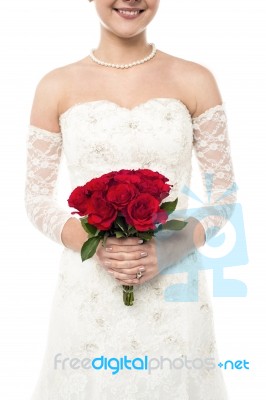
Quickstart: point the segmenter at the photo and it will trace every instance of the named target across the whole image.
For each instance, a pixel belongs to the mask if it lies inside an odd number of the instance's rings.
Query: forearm
[[[56,199],[56,186],[61,156],[62,144],[62,139],[60,134],[53,133],[31,125],[29,131],[27,146],[27,167],[25,191],[25,206],[28,217],[35,227],[45,235],[56,242],[67,247],[75,249],[79,249],[84,235],[80,222],[72,217],[71,213],[60,206]]]
[[[62,230],[61,239],[64,246],[74,251],[80,252],[81,249],[84,242],[88,239],[88,235],[82,227],[80,222],[78,219],[74,218],[69,218],[71,219],[68,219],[64,226]]]
[[[194,148],[200,170],[205,191],[205,205],[199,208],[194,212],[193,216],[200,220],[205,231],[206,241],[210,240],[213,237],[219,232],[230,218],[233,213],[236,201],[236,187],[231,156],[230,146],[228,134],[227,119],[223,105],[218,105],[206,111],[201,115],[193,119],[194,144]]]
[[[181,261],[185,257],[201,246],[205,243],[205,231],[202,225],[196,218],[191,217],[186,220],[188,224],[182,230],[178,231],[172,231],[168,230],[159,232],[155,235],[155,239],[157,258],[159,272]]]

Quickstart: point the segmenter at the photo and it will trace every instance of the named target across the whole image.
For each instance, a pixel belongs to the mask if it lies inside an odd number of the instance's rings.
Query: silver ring
[[[139,279],[142,277],[142,272],[140,271],[136,273],[136,278]]]

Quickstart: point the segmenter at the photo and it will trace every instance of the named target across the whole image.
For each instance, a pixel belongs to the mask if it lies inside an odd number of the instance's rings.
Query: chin
[[[146,30],[144,29],[146,28],[140,29],[121,29],[121,27],[116,29],[113,27],[105,27],[109,32],[116,36],[120,38],[126,38],[124,39],[136,37]]]
[[[136,37],[142,33],[144,31],[139,31],[137,32],[113,32],[113,34],[115,34],[117,36],[121,38],[123,38],[127,39]]]

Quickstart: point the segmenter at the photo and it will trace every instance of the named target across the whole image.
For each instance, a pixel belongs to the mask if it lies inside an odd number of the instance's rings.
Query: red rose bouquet
[[[116,238],[129,237],[138,237],[146,241],[150,240],[157,232],[163,229],[178,230],[182,229],[187,223],[183,221],[173,220],[166,222],[169,214],[175,210],[178,198],[171,202],[162,202],[169,194],[172,185],[168,184],[169,179],[157,172],[148,169],[128,170],[124,169],[119,171],[114,171],[103,175],[88,182],[83,186],[78,187],[73,190],[68,200],[69,206],[77,209],[72,214],[77,214],[81,216],[80,220],[83,228],[88,234],[88,239],[83,245],[81,252],[82,261],[91,258],[95,253],[99,243],[102,239],[103,245],[108,236],[115,236]],[[133,305],[134,297],[133,286],[129,286],[123,285],[123,300],[126,305]]]

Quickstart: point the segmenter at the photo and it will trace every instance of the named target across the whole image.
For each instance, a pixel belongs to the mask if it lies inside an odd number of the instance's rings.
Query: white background
[[[2,381],[0,397],[6,400],[29,399],[39,374],[47,336],[50,307],[56,283],[61,248],[47,239],[35,230],[25,216],[23,196],[25,173],[25,144],[31,105],[35,88],[40,78],[51,69],[83,58],[98,42],[98,25],[93,5],[84,0],[9,0],[1,3],[0,18],[1,62],[0,84],[1,152],[1,216],[0,221],[1,243],[1,289],[1,355],[0,364]],[[265,180],[265,101],[266,79],[265,42],[266,32],[265,15],[266,8],[264,0],[162,0],[159,13],[149,28],[148,39],[156,43],[158,48],[177,56],[202,63],[214,72],[225,102],[229,121],[231,145],[237,183],[239,187],[238,200],[243,208],[249,256],[249,265],[227,269],[226,276],[244,281],[248,288],[248,296],[244,298],[213,298],[217,336],[220,359],[247,359],[250,363],[250,370],[225,371],[224,375],[227,383],[231,399],[261,400],[266,398],[264,378],[265,336],[265,260],[263,248],[265,248],[265,199],[262,192]],[[60,201],[65,205],[69,187],[64,180],[60,190]]]

